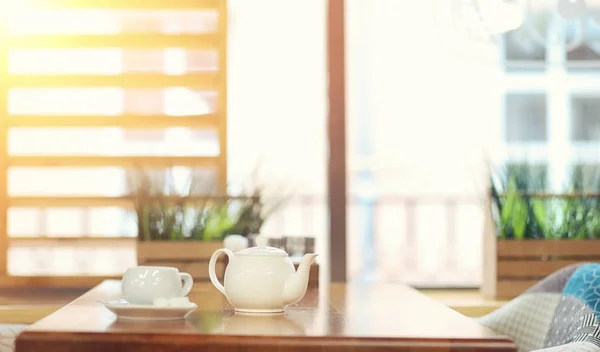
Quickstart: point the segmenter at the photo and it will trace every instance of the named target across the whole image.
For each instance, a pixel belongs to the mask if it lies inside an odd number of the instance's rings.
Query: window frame
[[[49,45],[39,34],[16,35],[8,33],[8,14],[0,15],[0,38],[6,38],[0,41],[0,110],[3,116],[0,128],[0,163],[0,212],[4,213],[0,218],[0,287],[42,286],[65,287],[92,286],[111,276],[11,276],[8,271],[8,251],[11,243],[32,243],[37,246],[71,243],[88,245],[135,246],[136,237],[79,237],[70,239],[37,237],[29,238],[10,237],[8,233],[8,209],[22,207],[74,207],[114,206],[126,208],[134,206],[131,198],[125,197],[102,197],[10,196],[8,192],[8,169],[13,166],[32,167],[54,166],[77,167],[116,166],[124,167],[151,166],[162,168],[177,166],[204,167],[215,169],[217,173],[219,195],[227,193],[227,54],[228,4],[226,0],[132,0],[120,1],[104,0],[91,2],[84,0],[53,0],[38,3],[35,9],[91,9],[98,8],[116,10],[130,9],[141,10],[213,10],[218,12],[218,28],[215,33],[194,35],[150,34],[80,35],[52,35],[54,45]],[[133,156],[44,156],[40,155],[12,156],[8,153],[8,130],[13,127],[116,127],[142,129],[161,129],[182,126],[195,129],[217,129],[220,155],[212,157]],[[76,87],[114,86],[144,88],[165,88],[172,85],[199,86],[218,92],[216,112],[211,114],[179,116],[125,114],[117,116],[73,116],[9,115],[8,94],[11,88],[24,86],[31,87],[66,85]],[[198,49],[213,49],[218,51],[218,68],[216,72],[172,75],[158,73],[145,74],[129,73],[113,76],[89,75],[63,75],[59,82],[55,76],[11,74],[8,69],[9,50],[25,47],[30,48],[78,48],[110,46],[123,48],[132,47],[138,48],[145,45],[149,48],[164,49],[175,46]]]

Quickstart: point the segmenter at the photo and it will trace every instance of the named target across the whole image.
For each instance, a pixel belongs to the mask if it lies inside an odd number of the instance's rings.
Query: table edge
[[[516,350],[516,344],[508,337],[500,336],[496,338],[475,339],[461,338],[430,338],[424,339],[417,337],[377,337],[371,336],[367,337],[327,336],[290,336],[268,335],[261,336],[247,335],[201,334],[187,333],[177,334],[116,332],[102,332],[102,342],[113,342],[128,341],[132,343],[151,344],[174,344],[173,336],[177,336],[177,343],[201,346],[238,344],[239,340],[243,340],[244,344],[252,346],[272,345],[272,340],[277,340],[277,346],[298,346],[302,347],[313,346],[329,346],[333,344],[340,346],[355,347],[357,343],[368,342],[370,347],[398,347],[413,346],[421,344],[425,345],[454,346],[485,346],[504,349],[508,348]],[[41,343],[48,344],[60,342],[87,343],[98,342],[99,332],[64,332],[34,331],[24,330],[16,339],[16,346],[31,343]]]

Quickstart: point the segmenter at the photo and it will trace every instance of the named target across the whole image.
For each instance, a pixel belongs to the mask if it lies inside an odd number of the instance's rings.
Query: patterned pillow
[[[592,263],[580,263],[562,269],[549,276],[526,292],[492,313],[479,319],[480,323],[491,328],[497,332],[511,337],[518,347],[519,351],[528,351],[537,350],[549,352],[560,351],[589,351],[600,352],[600,264]]]

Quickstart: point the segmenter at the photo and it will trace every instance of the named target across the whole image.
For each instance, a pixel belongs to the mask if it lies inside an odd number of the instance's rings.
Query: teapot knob
[[[256,237],[255,241],[257,245],[257,247],[261,248],[265,248],[266,247],[268,242],[268,238],[266,236],[260,235]]]

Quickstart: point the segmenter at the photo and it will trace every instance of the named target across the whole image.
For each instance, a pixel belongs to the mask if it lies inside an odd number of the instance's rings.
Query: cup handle
[[[182,295],[182,297],[186,297],[190,292],[192,288],[193,284],[193,279],[191,275],[187,273],[180,273],[180,278],[183,282]]]
[[[230,263],[234,257],[234,253],[230,250],[226,248],[216,250],[211,257],[209,264],[209,276],[212,283],[222,294],[226,296],[225,290],[223,285],[219,281],[217,277],[216,270],[216,263],[219,256],[223,253],[228,256]]]

